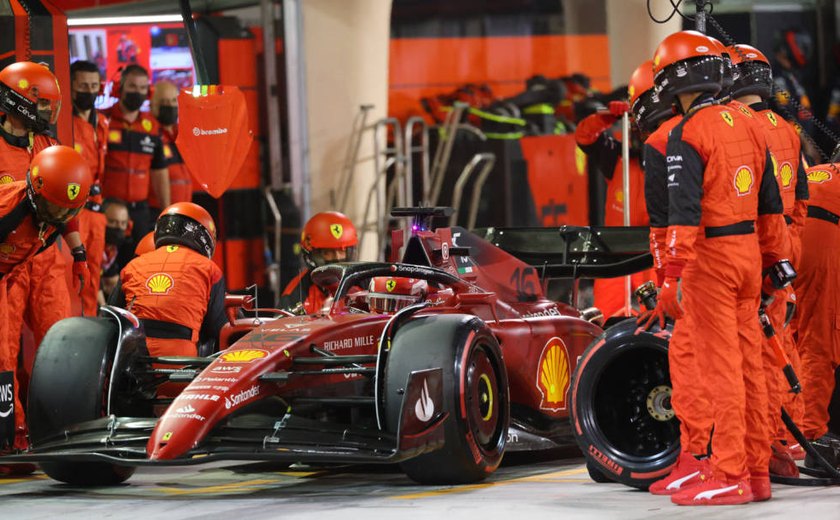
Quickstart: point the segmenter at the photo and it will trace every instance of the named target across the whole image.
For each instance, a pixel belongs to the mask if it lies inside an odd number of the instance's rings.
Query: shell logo
[[[773,125],[774,127],[778,125],[778,121],[774,113],[772,112],[767,112],[767,116],[770,121]]]
[[[238,350],[226,353],[221,356],[222,360],[229,363],[250,363],[257,359],[265,358],[268,354],[268,352],[263,350]]]
[[[781,165],[779,172],[780,177],[782,186],[786,188],[790,187],[793,176],[793,170],[791,164],[786,162]]]
[[[150,132],[152,128],[152,123],[151,121],[147,119],[143,119],[141,125],[143,129],[147,132]]]
[[[153,295],[167,295],[174,285],[174,280],[170,275],[163,273],[157,273],[147,279],[146,286],[149,290],[149,293]]]
[[[575,149],[575,160],[576,170],[579,176],[583,176],[586,172],[587,159],[586,155],[580,148],[576,146]]]
[[[831,180],[832,176],[830,172],[825,170],[815,170],[807,173],[808,182],[820,184],[825,182]]]
[[[2,255],[7,256],[11,254],[16,250],[15,246],[7,243],[3,243],[1,244],[0,245],[0,255]]]
[[[568,352],[565,344],[559,337],[553,337],[546,344],[540,357],[536,382],[536,386],[542,397],[539,407],[543,410],[554,412],[559,412],[567,408],[567,394],[570,384],[570,369]]]
[[[175,245],[169,245],[166,247],[166,251],[169,253],[173,253],[179,250],[179,246]]]
[[[751,189],[754,183],[754,177],[752,172],[748,166],[741,166],[736,172],[734,178],[734,185],[738,196],[745,196],[751,193]]]
[[[0,176],[0,184],[8,184],[14,182],[14,178],[11,176],[7,174]]]
[[[722,113],[721,111],[721,116],[726,123],[731,127],[734,127],[734,120],[731,114],[727,111],[723,111]]]
[[[337,224],[334,224],[330,225],[330,232],[336,239],[340,239],[343,234],[343,226],[340,224],[335,223]]]

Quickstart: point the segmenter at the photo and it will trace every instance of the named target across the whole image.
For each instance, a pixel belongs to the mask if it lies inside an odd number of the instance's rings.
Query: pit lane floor
[[[746,520],[779,518],[840,519],[840,488],[808,488],[773,485],[774,498],[768,502],[731,507],[678,507],[667,499],[615,484],[592,483],[580,458],[547,460],[543,457],[517,457],[507,461],[489,480],[470,486],[418,486],[395,468],[372,466],[344,466],[313,468],[221,463],[198,467],[141,469],[124,485],[107,488],[78,488],[60,484],[39,473],[27,478],[0,478],[0,516],[3,520],[99,518],[237,520],[295,518],[389,520],[415,518],[492,519],[496,518],[572,520],[585,519],[660,519],[705,518]]]

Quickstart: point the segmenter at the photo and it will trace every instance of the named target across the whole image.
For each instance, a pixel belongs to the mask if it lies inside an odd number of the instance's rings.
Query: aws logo
[[[159,296],[168,294],[174,285],[174,281],[172,277],[165,273],[155,273],[147,279],[146,286],[148,289],[150,294]]]
[[[570,368],[568,352],[564,343],[559,337],[553,337],[546,344],[539,359],[536,386],[542,397],[539,408],[546,411],[557,412],[567,409],[567,394],[570,384]]]
[[[807,173],[808,182],[820,184],[825,182],[831,180],[832,176],[831,172],[824,170],[814,170]]]
[[[750,168],[746,166],[741,166],[736,172],[733,180],[735,189],[738,196],[745,196],[751,193],[754,182],[754,177]]]

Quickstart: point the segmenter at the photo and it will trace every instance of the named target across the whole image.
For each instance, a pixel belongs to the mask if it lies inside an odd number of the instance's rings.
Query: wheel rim
[[[497,446],[503,419],[500,408],[500,402],[498,372],[484,347],[474,349],[469,360],[465,392],[467,417],[470,430],[477,444],[485,450],[491,450]]]
[[[613,358],[595,383],[593,404],[595,419],[610,454],[624,459],[643,460],[658,459],[674,448],[679,440],[679,424],[670,405],[671,385],[668,373],[667,354],[650,348],[630,348]]]

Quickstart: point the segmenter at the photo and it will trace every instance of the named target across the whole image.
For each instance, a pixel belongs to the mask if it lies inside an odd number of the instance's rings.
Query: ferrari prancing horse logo
[[[386,290],[391,293],[394,289],[396,285],[396,281],[393,279],[388,279],[386,282]]]
[[[332,224],[330,227],[330,231],[333,236],[337,239],[340,239],[343,234],[343,226],[340,224]]]
[[[723,111],[722,113],[721,111],[721,116],[726,123],[731,127],[734,127],[734,121],[731,114],[727,111]]]
[[[78,196],[80,192],[80,185],[76,183],[68,183],[67,188],[67,195],[69,200],[75,200]]]

